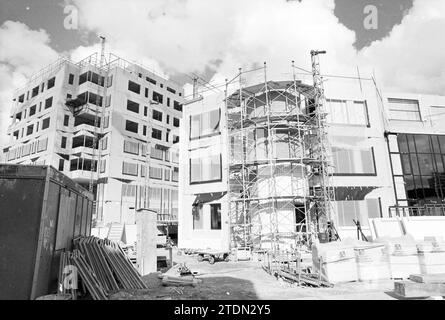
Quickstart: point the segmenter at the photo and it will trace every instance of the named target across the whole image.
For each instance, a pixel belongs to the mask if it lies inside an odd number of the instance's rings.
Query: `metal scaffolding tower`
[[[314,86],[308,85],[296,80],[295,73],[291,81],[272,81],[267,78],[267,66],[247,71],[240,70],[235,78],[226,82],[225,103],[229,151],[228,178],[228,204],[230,215],[232,247],[249,247],[255,249],[263,249],[277,254],[311,240],[313,233],[326,229],[326,222],[330,220],[330,211],[332,190],[330,184],[329,146],[327,142],[325,120],[326,113],[323,108],[324,95],[318,61],[314,64],[318,71],[314,73]]]

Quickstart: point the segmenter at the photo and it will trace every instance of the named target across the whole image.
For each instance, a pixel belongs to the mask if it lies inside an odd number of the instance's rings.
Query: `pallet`
[[[409,280],[405,281],[396,281],[394,284],[394,293],[400,297],[409,298],[418,298],[434,296],[445,296],[445,283],[426,283],[416,282]]]

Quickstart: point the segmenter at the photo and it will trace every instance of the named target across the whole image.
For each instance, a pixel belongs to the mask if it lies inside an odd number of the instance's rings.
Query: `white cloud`
[[[10,21],[6,21],[0,28],[0,126],[0,146],[4,145],[7,141],[6,130],[9,123],[9,114],[13,104],[12,99],[14,89],[24,85],[27,77],[37,71],[45,65],[56,59],[58,55],[49,45],[50,39],[47,33],[43,30],[36,31],[29,29],[24,23]]]
[[[400,25],[396,26],[386,38],[372,43],[370,47],[364,49],[359,53],[362,64],[376,67],[377,76],[387,87],[393,90],[432,93],[445,95],[445,45],[443,32],[445,28],[445,0],[416,0],[408,15],[405,16]]]
[[[444,86],[445,80],[445,44],[442,33],[445,28],[445,2],[441,0],[416,0],[411,10],[386,38],[375,42],[358,52],[354,49],[355,33],[342,25],[334,15],[335,0],[288,1],[282,0],[149,0],[122,1],[118,0],[72,0],[79,10],[80,33],[86,34],[91,31],[107,37],[107,50],[115,53],[122,57],[145,65],[159,73],[172,74],[178,72],[188,73],[209,70],[216,72],[212,84],[222,83],[226,77],[234,77],[240,66],[244,69],[262,65],[265,60],[268,64],[269,78],[290,77],[292,59],[297,66],[310,69],[309,50],[314,49],[324,49],[328,52],[322,59],[322,72],[355,75],[358,64],[362,76],[369,76],[374,68],[380,83],[395,90],[445,94]],[[8,21],[0,29],[0,92],[1,102],[0,131],[4,132],[8,121],[4,119],[9,110],[9,91],[32,72],[56,58],[57,54],[50,46],[49,35],[43,30],[30,30],[25,24]],[[95,51],[99,51],[99,44],[89,47],[78,47],[70,53],[73,60],[77,61]],[[0,144],[5,138],[0,133]]]

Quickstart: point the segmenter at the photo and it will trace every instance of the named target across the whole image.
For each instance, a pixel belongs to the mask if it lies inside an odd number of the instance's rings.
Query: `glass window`
[[[211,229],[214,230],[221,230],[221,204],[212,204],[210,205],[211,219]]]
[[[134,163],[123,162],[122,173],[128,175],[137,176],[138,174],[138,165]]]
[[[346,174],[367,175],[374,175],[376,174],[374,161],[373,148],[361,150],[357,148],[351,149],[353,148],[337,147],[333,146],[332,150],[334,162],[334,173],[338,175]]]
[[[421,119],[418,101],[416,100],[390,98],[389,98],[388,97],[388,102],[389,116],[390,120],[398,120],[417,121],[421,121]]]
[[[152,130],[152,138],[159,140],[162,140],[162,131],[154,128]]]
[[[195,158],[190,159],[190,183],[203,183],[217,181],[221,181],[222,177],[221,170],[221,154],[203,157]]]
[[[204,205],[201,204],[193,206],[192,210],[193,220],[193,229],[197,230],[198,229],[203,229],[203,206]]]
[[[326,99],[326,109],[328,113],[327,119],[329,123],[338,124],[361,125],[366,126],[370,123],[368,121],[366,101],[350,101],[334,99]]]
[[[219,108],[218,110],[213,110],[202,114],[190,116],[190,139],[195,139],[213,135],[218,134],[220,133],[219,125],[220,127],[220,117],[221,113]]]
[[[138,155],[139,155],[139,144],[138,142],[128,141],[130,140],[125,140],[124,143],[124,152],[127,153]]]
[[[163,115],[162,112],[155,110],[153,110],[152,118],[155,120],[162,122]]]
[[[54,77],[50,79],[49,78],[47,85],[47,89],[49,89],[53,87],[54,87],[55,83],[55,77]]]

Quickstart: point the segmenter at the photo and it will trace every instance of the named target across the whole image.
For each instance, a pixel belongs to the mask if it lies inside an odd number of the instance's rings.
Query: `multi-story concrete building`
[[[310,123],[312,82],[310,77],[302,76],[298,81],[251,81],[249,85],[244,78],[237,89],[227,85],[227,93],[221,92],[206,93],[201,99],[185,106],[180,145],[179,222],[179,247],[227,249],[232,246],[251,246],[255,248],[270,248],[271,237],[279,235],[282,248],[287,247],[315,228],[312,224],[317,214],[317,201],[312,190],[317,190],[317,184],[312,181],[318,175],[316,160],[310,156],[317,144],[311,138],[317,128]],[[330,183],[334,190],[331,213],[331,218],[341,238],[357,236],[357,227],[354,221],[359,221],[365,234],[370,235],[368,219],[399,214],[444,214],[444,183],[445,129],[442,124],[445,117],[445,97],[439,96],[381,92],[374,79],[334,76],[325,76],[325,103],[327,135],[329,141]],[[230,100],[242,101],[231,106]]]
[[[103,222],[134,223],[135,209],[145,206],[146,182],[148,181],[149,207],[158,211],[159,218],[171,221],[176,220],[178,208],[178,152],[173,145],[179,140],[178,130],[182,116],[183,90],[178,84],[163,78],[141,66],[110,54],[104,67],[100,70],[98,58],[96,54],[76,63],[61,59],[30,78],[26,86],[15,93],[11,116],[12,122],[7,131],[11,141],[2,148],[6,162],[22,164],[44,164],[53,166],[87,188],[92,180],[97,196],[98,220]],[[147,163],[150,167],[149,178],[145,177]],[[148,140],[150,158],[146,158]],[[94,144],[96,133],[98,137],[98,143]]]

